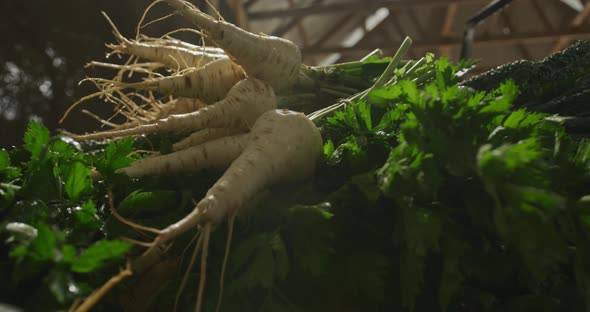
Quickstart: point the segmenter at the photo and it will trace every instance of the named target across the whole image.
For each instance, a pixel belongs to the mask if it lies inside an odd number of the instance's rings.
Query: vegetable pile
[[[461,77],[473,62],[452,63],[429,54],[418,60],[401,61],[405,44],[392,59],[374,54],[360,61],[318,68],[296,64],[259,68],[247,59],[263,52],[235,52],[221,41],[235,35],[231,42],[254,40],[235,26],[213,19],[179,1],[167,0],[180,13],[199,24],[204,34],[224,50],[189,45],[170,38],[129,40],[114,30],[120,44],[110,46],[116,53],[129,53],[151,62],[121,65],[103,64],[120,70],[114,79],[92,79],[102,90],[93,95],[117,104],[117,111],[128,119],[123,125],[101,120],[115,129],[86,135],[51,135],[41,124],[31,122],[22,147],[0,153],[0,207],[2,240],[0,301],[32,311],[75,309],[150,311],[195,309],[207,311],[465,311],[581,310],[590,308],[590,143],[581,125],[588,114],[579,100],[586,92],[577,84],[590,79],[590,71],[583,66],[590,43],[584,41],[539,63],[511,64],[463,82]],[[206,67],[229,66],[224,78],[209,76]],[[144,81],[123,82],[128,72],[149,74]],[[223,90],[213,93],[202,79],[210,79],[223,83]],[[136,51],[150,45],[167,49],[150,56]],[[201,86],[198,100],[184,100],[195,95],[179,84]],[[301,60],[278,49],[279,63]],[[167,90],[152,85],[180,77]],[[543,76],[546,80],[528,79],[526,71]],[[309,114],[274,110],[279,105]],[[156,70],[164,65],[173,73],[167,76]],[[572,70],[544,70],[557,65]],[[269,51],[266,41],[257,48]],[[145,158],[143,150],[156,151]],[[284,49],[292,47],[283,40]]]

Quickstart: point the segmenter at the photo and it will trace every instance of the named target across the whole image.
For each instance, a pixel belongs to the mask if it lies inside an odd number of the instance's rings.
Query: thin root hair
[[[59,121],[59,123],[63,123],[63,122],[67,117],[72,110],[82,103],[90,99],[102,96],[103,95],[108,94],[115,91],[123,89],[124,88],[118,87],[113,87],[97,92],[96,92],[87,96],[83,97],[71,105],[66,111],[62,117]],[[96,78],[92,78],[95,79],[101,80],[102,79]],[[89,79],[87,80],[91,80],[93,79]],[[88,79],[83,79],[86,80]]]
[[[149,11],[157,4],[163,1],[159,0],[155,0],[145,9],[136,27],[136,40],[138,40],[140,36],[140,30],[144,27],[146,26],[142,25]]]
[[[102,125],[107,126],[114,128],[117,128],[121,126],[118,124],[113,123],[107,120],[102,119],[101,117],[85,109],[84,109],[80,112],[87,115],[101,123]]]
[[[222,16],[215,6],[208,0],[205,0],[207,4],[215,14],[219,20],[224,21],[224,20]]]
[[[231,249],[231,245],[235,220],[237,213],[235,212],[228,218],[228,237],[227,237],[225,249],[220,276],[219,283],[218,299],[216,309],[215,311],[218,312],[220,311],[222,302],[224,287],[224,278]]]
[[[206,37],[206,35],[201,31],[189,28],[179,28],[166,33],[158,38],[160,39],[164,39],[169,37],[169,35],[181,32],[189,32],[194,33],[200,36],[201,37]],[[174,39],[177,40],[179,39]]]
[[[204,238],[202,255],[201,258],[201,263],[200,272],[198,293],[197,297],[197,301],[195,311],[197,312],[201,312],[203,299],[204,290],[206,283],[207,264],[207,260],[209,241],[211,229],[211,223],[207,223],[204,225],[203,232]]]
[[[190,260],[187,268],[184,274],[180,285],[175,297],[174,306],[173,311],[177,311],[178,302],[188,279],[189,274],[193,267],[197,257],[202,247],[203,239],[203,235],[199,232],[197,232],[193,239],[198,238],[196,243]]]

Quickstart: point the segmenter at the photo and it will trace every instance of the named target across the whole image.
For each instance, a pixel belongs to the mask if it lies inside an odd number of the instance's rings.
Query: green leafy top
[[[10,233],[10,252],[6,255],[13,261],[10,273],[2,272],[3,281],[13,281],[3,286],[4,291],[16,289],[41,272],[47,272],[50,281],[46,290],[53,294],[57,302],[47,302],[47,307],[71,301],[74,297],[82,295],[83,283],[89,281],[89,276],[74,278],[74,272],[88,274],[107,268],[110,263],[120,261],[132,245],[116,240],[105,240],[103,229],[104,212],[97,210],[96,205],[105,203],[97,193],[105,190],[96,190],[92,182],[92,163],[100,164],[107,173],[129,163],[126,153],[131,152],[130,139],[108,144],[105,153],[98,155],[81,152],[76,142],[64,137],[50,137],[49,132],[42,124],[32,121],[25,134],[24,151],[17,149],[11,152],[0,150],[0,176],[3,181],[0,185],[1,205],[0,213],[4,216],[0,231]],[[26,240],[17,238],[22,236],[18,229],[30,229]],[[23,162],[11,165],[11,158]],[[99,278],[92,283],[104,282]]]
[[[590,274],[587,240],[590,234],[589,194],[590,176],[590,142],[571,138],[564,127],[567,117],[549,115],[511,107],[518,90],[510,80],[485,93],[458,84],[462,72],[470,63],[453,64],[428,54],[422,59],[404,63],[384,87],[373,90],[361,100],[353,101],[321,123],[325,158],[312,179],[287,186],[277,186],[251,200],[236,221],[226,280],[224,310],[299,311],[360,311],[370,309],[388,311],[449,311],[470,310],[493,311],[530,310],[541,305],[550,310],[581,310],[587,306]],[[39,123],[31,123],[25,150],[0,151],[0,212],[9,247],[4,257],[2,293],[25,302],[25,294],[51,300],[42,307],[60,309],[104,283],[123,261],[131,246],[115,238],[122,236],[142,240],[146,238],[111,216],[106,189],[112,188],[115,210],[136,222],[162,229],[195,208],[192,199],[202,198],[220,172],[132,180],[115,172],[130,163],[141,144],[130,139],[117,140],[95,150],[82,152],[74,141],[59,137],[50,138]],[[227,236],[226,225],[221,223],[211,237],[208,268],[205,310],[213,311]],[[171,247],[162,265],[175,264],[169,277],[173,280],[189,261],[181,261],[189,234]],[[159,283],[152,302],[164,304],[173,301],[179,283]],[[354,75],[383,66],[377,57],[367,63],[341,67]],[[149,288],[144,279],[131,279],[125,291]],[[105,180],[93,184],[93,166]],[[112,301],[103,302],[107,310]],[[46,283],[37,283],[41,275]]]
[[[507,81],[488,93],[457,85],[459,69],[452,66],[444,59],[436,61],[436,74],[430,83],[419,85],[416,81],[402,80],[393,85],[372,91],[366,100],[351,104],[325,121],[324,132],[330,139],[324,149],[329,164],[344,169],[359,166],[358,162],[345,160],[371,157],[385,149],[390,151],[381,168],[365,167],[371,170],[383,195],[395,203],[395,223],[392,230],[399,252],[401,303],[411,309],[424,309],[417,300],[426,287],[428,262],[434,255],[443,257],[445,280],[454,281],[439,286],[440,309],[447,309],[461,290],[461,284],[465,277],[484,274],[474,269],[483,266],[475,255],[483,253],[509,261],[502,248],[508,248],[520,259],[505,265],[509,267],[523,263],[520,276],[527,285],[541,285],[551,278],[550,273],[568,262],[567,242],[581,244],[586,234],[571,229],[571,220],[562,213],[565,209],[571,213],[578,209],[567,202],[587,192],[575,186],[590,182],[590,169],[587,162],[575,162],[571,155],[587,154],[587,142],[578,143],[567,136],[556,118],[545,114],[513,109],[512,104],[518,94],[515,82]],[[454,246],[456,252],[447,252],[440,246]],[[469,269],[459,266],[469,260]],[[487,245],[487,251],[481,251],[481,245]],[[559,181],[574,180],[564,185]]]

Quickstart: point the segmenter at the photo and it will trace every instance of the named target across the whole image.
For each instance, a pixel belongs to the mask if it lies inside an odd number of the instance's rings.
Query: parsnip
[[[271,110],[260,116],[249,134],[231,138],[236,142],[247,136],[247,142],[244,149],[231,164],[220,179],[210,188],[206,195],[189,215],[161,231],[153,245],[144,255],[149,258],[152,253],[159,253],[160,248],[171,240],[200,224],[218,224],[231,214],[235,213],[260,191],[276,183],[295,181],[309,177],[313,172],[322,152],[322,140],[319,131],[311,121],[303,114],[285,110]],[[135,163],[121,171],[135,177],[148,174],[161,173],[171,174],[189,170],[191,164],[174,157],[181,154],[189,159],[189,154],[204,162],[219,165],[217,158],[226,152],[221,144],[226,144],[233,157],[237,144],[218,139],[204,144],[209,152],[207,159],[203,156],[202,147],[197,146],[168,155],[166,162],[159,163],[154,160],[149,160],[150,163]],[[221,154],[210,153],[213,148]],[[208,164],[195,162],[202,167]],[[175,160],[179,165],[172,164]]]
[[[118,42],[117,44],[108,44],[107,46],[115,53],[122,53],[136,56],[143,59],[163,64],[171,69],[182,70],[195,67],[200,67],[212,61],[222,58],[227,58],[226,54],[210,52],[200,49],[196,46],[189,48],[178,45],[151,43],[145,43],[138,40],[132,40],[125,37],[121,34],[115,25],[103,11],[103,14],[113,29],[113,33]]]
[[[66,111],[60,121],[61,123],[68,116],[71,111],[84,101],[107,94],[111,94],[118,91],[129,88],[140,90],[144,90],[157,91],[165,95],[170,95],[193,98],[197,98],[208,104],[218,101],[225,97],[230,89],[239,81],[245,78],[245,74],[240,66],[237,65],[228,59],[219,59],[201,67],[186,71],[182,74],[168,77],[148,79],[142,82],[132,83],[126,83],[118,81],[97,79],[88,79],[104,85],[104,90],[84,97],[72,104]]]
[[[206,36],[222,49],[244,68],[248,75],[258,78],[271,84],[276,92],[281,92],[294,86],[298,81],[302,65],[302,59],[300,49],[292,42],[282,38],[260,34],[254,34],[246,31],[230,23],[219,21],[197,9],[188,2],[181,0],[164,0],[190,21],[202,29]]]
[[[206,128],[224,128],[249,129],[261,114],[276,107],[276,100],[272,88],[267,84],[261,81],[254,79],[244,79],[238,83],[228,92],[227,97],[216,103],[191,113],[183,114],[171,115],[164,119],[158,120],[152,123],[142,125],[132,128],[111,131],[107,131],[84,135],[72,135],[73,139],[80,140],[99,139],[134,135],[161,132],[174,132],[181,133],[198,130]]]
[[[245,74],[242,68],[227,58],[221,58],[197,68],[190,69],[180,74],[161,78],[148,79],[142,82],[134,83],[113,82],[115,89],[125,89],[129,88],[139,90],[145,90],[156,91],[164,95],[170,95],[193,98],[197,98],[207,103],[211,103],[219,100],[225,97],[229,89],[237,82],[245,78]]]
[[[157,118],[158,119],[164,118],[174,114],[182,114],[194,112],[207,106],[207,104],[200,100],[195,98],[179,97],[161,106],[161,111],[158,113]]]
[[[209,168],[225,169],[243,150],[247,143],[248,134],[235,135],[237,136],[224,137],[191,147],[169,154],[145,158],[136,161],[129,167],[123,168],[118,171],[134,178],[144,176],[170,174],[181,172],[190,173]]]
[[[235,135],[246,131],[238,128],[207,128],[193,133],[186,138],[172,145],[173,151],[177,151],[185,149],[189,147],[198,145],[218,138]]]

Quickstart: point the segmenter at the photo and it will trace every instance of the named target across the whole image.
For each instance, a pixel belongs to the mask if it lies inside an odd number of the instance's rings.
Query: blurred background
[[[23,132],[31,119],[38,120],[52,130],[64,128],[74,132],[90,131],[98,126],[98,122],[76,110],[62,125],[57,122],[68,107],[77,99],[96,90],[90,83],[77,85],[85,77],[111,77],[113,73],[84,67],[90,60],[105,61],[106,44],[114,41],[110,28],[100,13],[105,11],[126,37],[134,37],[137,24],[150,1],[128,0],[74,0],[28,1],[6,0],[0,2],[0,114],[0,149],[21,143]],[[209,1],[225,19],[253,32],[261,32],[290,39],[301,47],[307,65],[322,65],[359,59],[376,48],[381,48],[387,56],[393,54],[405,36],[409,36],[415,41],[407,57],[418,58],[428,51],[457,60],[459,56],[465,22],[491,0],[225,0]],[[539,60],[570,45],[575,40],[590,37],[587,17],[590,13],[590,1],[570,0],[514,0],[505,9],[487,19],[477,27],[471,58],[481,60],[474,72],[480,72],[510,61],[521,59]],[[173,29],[190,26],[177,16],[141,29],[144,34],[159,36]],[[170,9],[161,2],[148,13],[147,21],[172,13]],[[109,112],[112,108],[97,99],[82,105],[94,112]],[[195,43],[200,42],[195,34],[178,34],[178,38]],[[212,12],[204,1],[193,1],[204,10]]]

